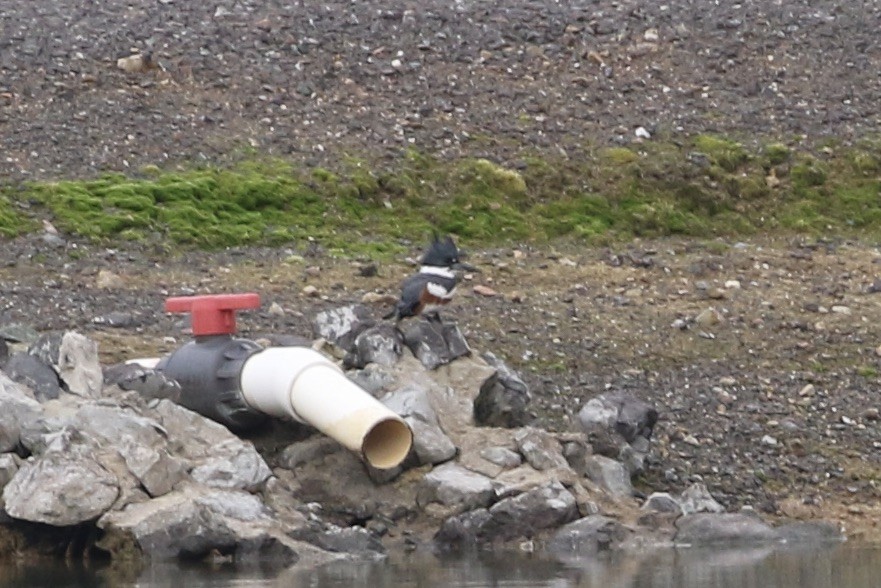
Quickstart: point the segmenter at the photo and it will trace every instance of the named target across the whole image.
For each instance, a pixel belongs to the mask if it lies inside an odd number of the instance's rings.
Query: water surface
[[[192,588],[267,588],[279,586],[300,586],[312,588],[339,588],[356,586],[413,588],[432,586],[480,588],[502,587],[562,588],[876,588],[881,585],[881,548],[842,544],[823,548],[762,547],[724,550],[692,549],[663,550],[641,554],[606,554],[590,557],[568,557],[563,561],[540,555],[519,553],[481,553],[464,556],[438,558],[426,555],[392,557],[382,562],[338,563],[312,570],[291,569],[279,572],[270,567],[255,565],[245,568],[228,565],[154,565],[136,572],[119,568],[53,564],[0,566],[0,587],[88,588],[111,587],[161,588],[172,586]]]

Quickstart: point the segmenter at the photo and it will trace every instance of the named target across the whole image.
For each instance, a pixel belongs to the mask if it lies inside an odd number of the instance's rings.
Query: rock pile
[[[100,366],[95,343],[74,332],[48,334],[28,346],[13,343],[0,366],[0,480],[4,527],[30,549],[63,548],[67,553],[141,559],[229,557],[237,561],[263,561],[282,567],[320,563],[342,557],[378,557],[391,547],[448,549],[509,543],[543,545],[557,553],[583,553],[632,545],[728,542],[764,542],[837,539],[839,530],[821,525],[770,527],[753,513],[725,513],[703,485],[694,485],[680,497],[656,492],[641,504],[630,480],[644,469],[658,412],[644,400],[613,392],[589,399],[579,414],[579,431],[551,432],[529,426],[530,392],[519,376],[493,355],[476,356],[454,325],[436,326],[415,321],[403,331],[372,323],[360,309],[351,307],[321,313],[315,320],[316,346],[345,362],[349,377],[404,418],[415,434],[411,455],[393,470],[375,470],[333,441],[294,423],[273,423],[251,439],[241,439],[223,426],[175,403],[179,388],[160,373],[140,366]]]

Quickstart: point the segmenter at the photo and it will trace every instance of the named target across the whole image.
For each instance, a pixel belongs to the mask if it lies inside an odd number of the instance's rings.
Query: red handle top
[[[231,334],[236,332],[235,311],[241,309],[258,308],[260,304],[259,294],[254,293],[228,294],[175,297],[166,299],[165,308],[167,312],[183,313],[187,312],[191,313],[192,332],[196,336]]]

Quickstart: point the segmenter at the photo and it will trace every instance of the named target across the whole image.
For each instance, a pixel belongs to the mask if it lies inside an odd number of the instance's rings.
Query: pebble
[[[270,316],[279,317],[284,316],[285,312],[281,305],[277,302],[273,302],[269,307],[267,311]]]
[[[762,437],[761,441],[763,445],[772,446],[776,446],[778,445],[778,441],[775,437],[768,435],[766,435]]]
[[[307,285],[301,290],[301,294],[307,297],[318,297],[319,293],[318,288],[313,285]]]
[[[488,286],[478,284],[473,287],[473,293],[486,297],[493,297],[498,295],[498,292]]]

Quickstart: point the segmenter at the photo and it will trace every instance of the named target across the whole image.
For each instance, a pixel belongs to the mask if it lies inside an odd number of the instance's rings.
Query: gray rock
[[[520,454],[505,447],[497,447],[488,447],[480,451],[480,456],[490,462],[503,468],[509,469],[517,467],[522,464],[522,458]]]
[[[677,544],[707,546],[752,544],[779,540],[779,536],[775,530],[755,516],[739,513],[700,513],[687,515],[679,518],[676,523],[677,531],[673,541]]]
[[[395,376],[384,366],[376,364],[367,364],[361,369],[347,372],[347,377],[357,385],[372,395],[378,397],[391,388],[396,380]]]
[[[227,440],[215,446],[213,455],[202,460],[200,464],[193,468],[190,472],[191,478],[207,486],[218,488],[257,491],[273,473],[264,460],[251,443],[236,438]]]
[[[490,517],[482,527],[479,534],[480,538],[490,541],[497,540],[507,541],[519,538],[532,538],[539,531],[560,526],[575,519],[578,513],[575,497],[559,482],[554,481],[545,485],[537,487],[522,494],[501,500],[489,508]]]
[[[682,514],[682,508],[679,502],[666,492],[654,492],[646,499],[642,506],[642,509],[654,512]]]
[[[400,415],[410,427],[413,432],[413,446],[412,451],[419,464],[432,464],[441,463],[453,458],[457,451],[456,446],[441,428],[438,417],[433,408],[427,390],[412,384],[397,391],[382,399],[383,403],[390,409]]]
[[[532,399],[527,386],[520,377],[503,362],[490,353],[485,353],[483,357],[488,364],[496,368],[496,372],[481,385],[479,393],[474,402],[474,421],[479,425],[511,428],[525,426],[530,419],[526,409]]]
[[[386,551],[379,538],[363,527],[340,527],[333,524],[324,529],[314,529],[305,527],[290,534],[293,538],[307,542],[327,551],[343,553],[360,557],[372,558],[383,557]]]
[[[562,447],[557,439],[549,433],[539,429],[527,427],[516,432],[514,438],[520,452],[531,466],[540,471],[558,468],[568,468],[569,465],[562,453]]]
[[[10,453],[5,453],[0,456],[0,490],[2,490],[12,479],[17,471],[18,471],[21,460],[17,455]]]
[[[679,501],[682,511],[686,515],[705,512],[714,513],[720,513],[725,511],[724,507],[715,500],[709,492],[706,486],[701,483],[695,483],[687,488],[681,495]]]
[[[166,398],[176,402],[180,402],[181,388],[177,381],[166,376],[164,372],[142,367],[136,364],[117,364],[104,369],[104,385],[117,385],[120,389],[128,391],[135,391],[145,398],[150,399],[159,399]]]
[[[48,452],[39,458],[23,463],[12,479],[2,491],[7,513],[14,518],[57,526],[68,526],[94,520],[109,510],[118,497],[120,490],[118,480],[86,452],[57,450]]]
[[[23,343],[29,346],[36,341],[40,336],[38,332],[31,326],[19,323],[10,323],[0,326],[0,339],[11,342],[18,343]]]
[[[482,531],[491,518],[489,511],[485,507],[474,510],[446,518],[433,538],[436,545],[443,550],[460,549],[475,546],[483,541]]]
[[[395,365],[402,353],[403,341],[400,331],[392,325],[387,323],[383,323],[364,330],[355,339],[353,352],[346,356],[346,366],[360,368],[372,363],[387,366]]]
[[[420,485],[417,496],[417,504],[423,507],[431,503],[438,503],[451,508],[457,513],[488,506],[493,499],[495,494],[492,481],[486,476],[473,472],[453,463],[448,463],[435,468],[424,477]]]
[[[586,458],[587,477],[597,484],[615,498],[626,498],[632,496],[633,490],[629,473],[624,465],[619,462],[601,455],[594,455]]]
[[[110,512],[97,521],[104,534],[97,546],[113,554],[132,544],[146,555],[157,560],[176,558],[195,559],[216,552],[240,558],[247,557],[281,559],[287,566],[298,560],[295,542],[276,529],[260,499],[246,492],[227,490],[209,490],[193,486],[176,491],[146,502],[128,505],[124,510]]]
[[[33,390],[35,398],[41,402],[58,398],[62,392],[61,384],[57,373],[50,367],[31,354],[23,352],[13,354],[8,360],[4,370],[12,380],[28,387]]]
[[[596,514],[584,517],[561,527],[549,540],[547,547],[550,552],[560,554],[576,552],[580,555],[588,555],[612,549],[616,545],[622,543],[633,533],[615,519]]]
[[[776,528],[779,539],[787,544],[810,545],[844,541],[846,538],[841,529],[837,524],[826,521],[797,521],[784,524]]]
[[[135,413],[133,410],[114,406],[88,404],[79,409],[71,423],[92,440],[106,447],[112,448],[122,456],[128,469],[151,496],[158,496],[169,492],[185,475],[185,469],[180,460],[169,455],[167,448],[167,439],[164,431],[158,422]]]
[[[32,345],[28,352],[55,370],[67,391],[77,395],[92,398],[98,397],[102,391],[103,375],[99,361],[97,343],[78,333],[69,331],[62,334],[56,333],[45,335]]]
[[[0,412],[0,454],[15,450],[20,443],[22,427],[27,428],[38,420],[42,412],[42,407],[32,396],[29,390],[20,384],[13,381],[0,372]]]
[[[658,418],[658,412],[648,404],[629,395],[621,393],[613,393],[600,395],[588,401],[578,414],[578,420],[583,430],[588,433],[592,432],[599,428],[612,429],[620,435],[626,442],[631,443],[638,437],[650,438],[655,424]]]
[[[453,324],[430,322],[426,320],[411,321],[403,332],[404,343],[428,370],[432,370],[449,363],[455,359],[470,354],[470,350],[459,328]]]
[[[353,352],[355,341],[359,334],[375,324],[369,309],[362,305],[352,305],[323,311],[317,314],[312,324],[314,334],[334,344],[347,352]]]

